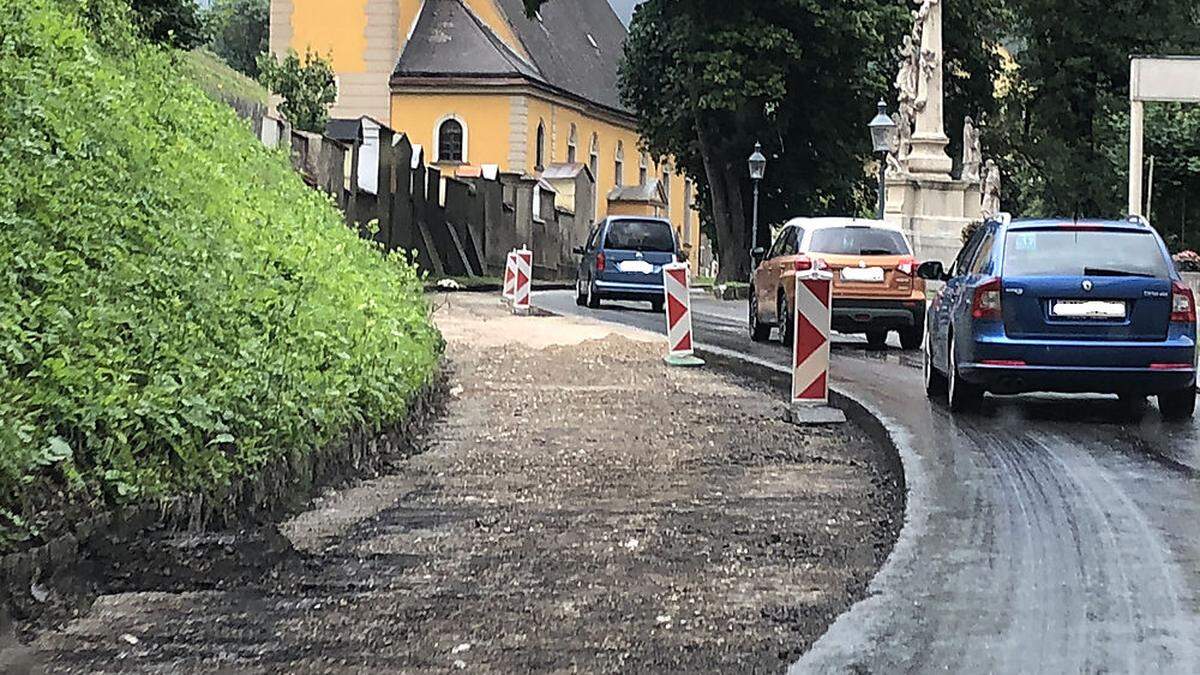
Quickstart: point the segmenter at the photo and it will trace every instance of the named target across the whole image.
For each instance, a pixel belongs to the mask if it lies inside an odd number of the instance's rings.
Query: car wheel
[[[1157,395],[1158,404],[1163,417],[1171,421],[1184,421],[1194,416],[1196,405],[1196,391],[1190,387],[1183,390]]]
[[[597,309],[601,307],[601,301],[599,296],[596,292],[594,281],[588,285],[586,304],[588,308]]]
[[[790,348],[793,348],[793,335],[795,319],[787,304],[786,296],[780,295],[777,308],[778,312],[779,337],[782,344]]]
[[[652,311],[656,313],[662,313],[664,310],[664,300],[658,299],[660,300],[652,300],[651,305]]]
[[[946,376],[936,369],[933,363],[930,340],[929,334],[926,334],[924,341],[923,369],[925,388],[928,397],[933,398],[944,396],[947,392],[947,381]]]
[[[760,322],[758,314],[758,301],[754,289],[751,288],[749,304],[749,324],[750,336],[753,342],[766,342],[770,336],[771,327]]]
[[[887,331],[877,330],[871,330],[866,333],[866,335],[868,346],[871,350],[882,350],[886,349],[886,344],[888,335]]]
[[[954,412],[968,412],[977,410],[982,401],[983,395],[983,389],[962,380],[958,365],[955,341],[952,335],[948,346],[949,354],[948,391],[947,396],[950,409]]]
[[[904,329],[899,331],[899,336],[902,348],[909,351],[921,348],[924,341],[925,327],[923,321],[910,328]]]
[[[576,284],[576,304],[581,307],[587,305],[587,294],[585,290],[582,278],[578,278]]]

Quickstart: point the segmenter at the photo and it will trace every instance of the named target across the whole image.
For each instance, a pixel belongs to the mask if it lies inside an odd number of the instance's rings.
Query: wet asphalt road
[[[1200,673],[1200,424],[1165,425],[1152,405],[1138,418],[1122,411],[1115,399],[1076,397],[990,398],[981,414],[951,416],[943,405],[926,400],[917,355],[893,347],[882,353],[867,352],[859,339],[837,338],[831,375],[834,386],[865,404],[889,424],[902,451],[910,498],[905,528],[889,561],[871,585],[871,596],[843,615],[792,671],[796,672]],[[697,343],[744,353],[782,367],[788,363],[786,351],[778,344],[756,345],[745,335],[745,303],[721,303],[694,295],[693,310]],[[583,315],[664,332],[663,318],[636,305],[611,305],[595,311],[577,307],[570,292],[536,294],[534,304],[551,312]]]

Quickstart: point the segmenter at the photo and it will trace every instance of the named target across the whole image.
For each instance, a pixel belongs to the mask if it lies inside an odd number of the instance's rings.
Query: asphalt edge
[[[817,672],[870,672],[866,655],[888,648],[879,619],[884,615],[879,611],[887,602],[896,602],[903,588],[902,563],[917,560],[917,542],[926,530],[930,511],[930,481],[922,459],[912,447],[913,436],[905,427],[874,406],[834,386],[830,392],[830,403],[845,412],[848,419],[862,429],[898,460],[902,496],[904,501],[903,522],[891,551],[867,587],[865,596],[836,618],[823,635],[788,670],[788,675]],[[776,378],[786,378],[790,388],[791,371],[787,368],[763,359],[713,345],[694,343],[695,350],[719,368],[731,361],[741,364],[741,368],[769,372],[768,382]],[[578,318],[538,307],[539,315],[567,318]],[[660,333],[627,326],[660,337]]]

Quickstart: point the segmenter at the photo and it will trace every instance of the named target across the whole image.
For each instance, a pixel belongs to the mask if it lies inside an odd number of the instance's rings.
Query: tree
[[[762,142],[770,162],[762,193],[759,244],[768,246],[769,224],[800,214],[856,214],[868,208],[873,184],[866,173],[870,150],[865,124],[891,79],[890,38],[899,36],[907,17],[903,8],[887,0],[759,0],[753,3],[724,0],[649,0],[635,11],[620,77],[624,101],[636,114],[644,144],[655,156],[674,156],[678,166],[697,182],[708,201],[702,208],[715,234],[723,280],[749,278],[751,186],[745,162],[756,140]]]
[[[207,31],[211,38],[209,47],[231,67],[251,77],[258,77],[259,71],[257,58],[268,50],[269,26],[269,0],[217,0],[204,16]]]
[[[1018,68],[1014,85],[1004,101],[1001,135],[1007,152],[1003,164],[1014,179],[1007,182],[1006,200],[1022,214],[1118,216],[1125,210],[1124,169],[1108,159],[1127,143],[1111,132],[1128,113],[1129,54],[1141,53],[1195,53],[1200,47],[1200,20],[1193,0],[1008,0],[1013,12],[1011,39]]]
[[[152,42],[186,50],[199,46],[205,42],[206,38],[197,5],[194,0],[131,0],[130,4],[139,26],[147,38]]]
[[[336,99],[337,91],[334,73],[330,62],[309,48],[302,60],[294,51],[290,51],[282,60],[277,60],[269,54],[263,54],[259,57],[260,81],[273,93],[284,99],[279,109],[284,118],[296,128],[316,133],[323,132],[328,118],[328,108]]]

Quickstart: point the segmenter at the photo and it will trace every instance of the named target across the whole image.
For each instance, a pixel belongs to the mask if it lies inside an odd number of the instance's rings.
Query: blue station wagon
[[[1160,236],[1143,218],[1122,221],[1014,220],[1003,214],[977,230],[948,270],[939,262],[923,263],[917,273],[924,278],[946,282],[928,309],[924,383],[931,396],[947,395],[952,411],[975,408],[985,393],[1012,394],[1031,392],[1096,393],[1115,394],[1131,403],[1156,395],[1164,418],[1191,418],[1196,406],[1196,299],[1182,281]]]
[[[581,256],[577,274],[576,291],[577,305],[599,308],[602,300],[648,301],[655,311],[662,311],[664,300],[662,273],[663,266],[682,260],[679,244],[669,219],[637,216],[612,216],[600,222],[590,236],[586,245],[575,249],[575,253]]]

